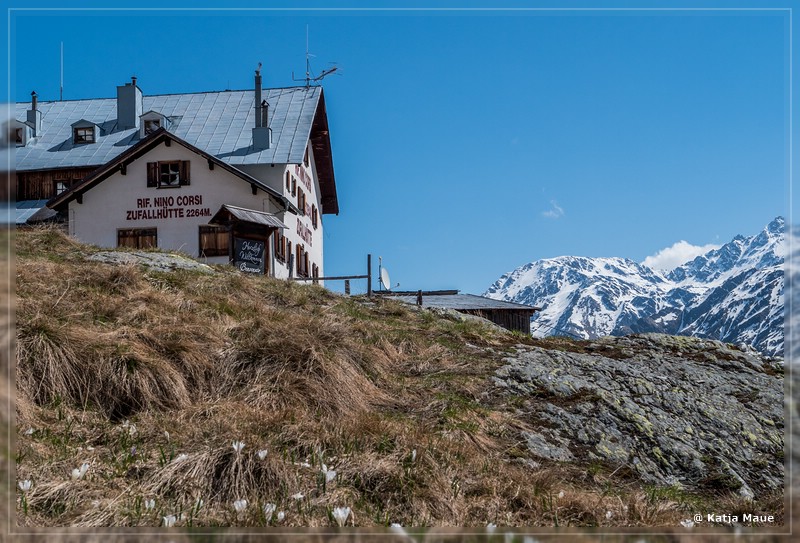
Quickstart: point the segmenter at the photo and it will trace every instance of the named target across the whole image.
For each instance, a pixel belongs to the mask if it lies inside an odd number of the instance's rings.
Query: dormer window
[[[72,124],[73,132],[73,143],[77,145],[84,144],[88,144],[96,142],[98,134],[98,126],[92,122],[83,119]]]
[[[93,127],[75,127],[74,130],[74,144],[95,143],[95,132]]]
[[[170,122],[168,118],[156,111],[151,110],[140,116],[140,137],[143,138],[156,131],[162,128],[170,129]]]
[[[8,124],[4,124],[3,129],[3,139],[10,144],[12,140],[16,146],[21,147],[25,146],[31,138],[32,134],[32,130],[28,124],[17,120],[11,120]]]
[[[161,128],[161,119],[148,119],[144,121],[144,136],[154,132],[160,128]]]

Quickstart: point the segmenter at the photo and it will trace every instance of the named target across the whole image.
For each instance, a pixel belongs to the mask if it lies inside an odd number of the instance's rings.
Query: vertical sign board
[[[242,272],[262,274],[264,270],[265,244],[264,241],[245,239],[234,237],[234,266]]]

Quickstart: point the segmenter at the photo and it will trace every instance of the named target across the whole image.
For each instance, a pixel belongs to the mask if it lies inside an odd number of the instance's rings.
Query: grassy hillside
[[[532,461],[519,436],[534,424],[519,416],[515,400],[498,392],[490,377],[519,342],[560,348],[565,340],[538,341],[473,322],[448,320],[390,300],[341,297],[318,287],[243,275],[221,266],[212,275],[189,271],[159,272],[132,265],[111,265],[85,260],[95,249],[78,244],[52,228],[17,232],[17,426],[16,482],[30,481],[30,489],[16,493],[18,524],[25,526],[159,526],[175,517],[175,526],[335,526],[334,508],[350,507],[347,526],[487,526],[676,526],[696,511],[783,510],[782,495],[773,496],[754,507],[729,492],[694,493],[646,485],[614,466]],[[271,516],[263,512],[266,504],[276,505]]]

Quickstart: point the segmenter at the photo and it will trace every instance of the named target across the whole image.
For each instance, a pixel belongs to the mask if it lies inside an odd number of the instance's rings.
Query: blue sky
[[[790,215],[789,148],[789,12],[785,11],[303,11],[124,12],[118,11],[12,11],[10,100],[27,100],[34,89],[42,100],[58,99],[60,42],[65,43],[64,99],[108,97],[134,73],[146,95],[250,88],[256,63],[264,62],[265,87],[291,86],[304,71],[307,24],[314,73],[336,64],[340,73],[324,80],[340,208],[340,216],[325,216],[326,275],[363,273],[365,254],[379,255],[401,289],[455,288],[479,294],[504,273],[533,260],[563,255],[620,256],[640,261],[681,240],[696,246],[724,243],[737,234],[753,235],[777,215]],[[662,2],[604,3],[605,8],[670,6]],[[506,6],[543,6],[547,4],[511,2]],[[706,5],[747,6],[730,2]],[[793,1],[770,5],[793,7]]]

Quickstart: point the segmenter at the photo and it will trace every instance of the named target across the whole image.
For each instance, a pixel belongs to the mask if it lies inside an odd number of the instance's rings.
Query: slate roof
[[[156,111],[170,119],[169,131],[194,146],[232,165],[267,163],[301,163],[318,106],[322,101],[322,87],[293,87],[264,90],[262,96],[269,104],[269,122],[273,139],[269,149],[253,149],[251,128],[255,126],[254,90],[229,91],[143,96],[142,112]],[[139,129],[117,130],[117,98],[55,101],[38,101],[38,108],[42,113],[42,132],[32,143],[16,149],[16,170],[23,171],[105,164],[139,141]],[[96,143],[73,145],[72,140],[72,124],[79,120],[88,120],[101,128]],[[25,120],[31,102],[16,103],[15,118]]]

